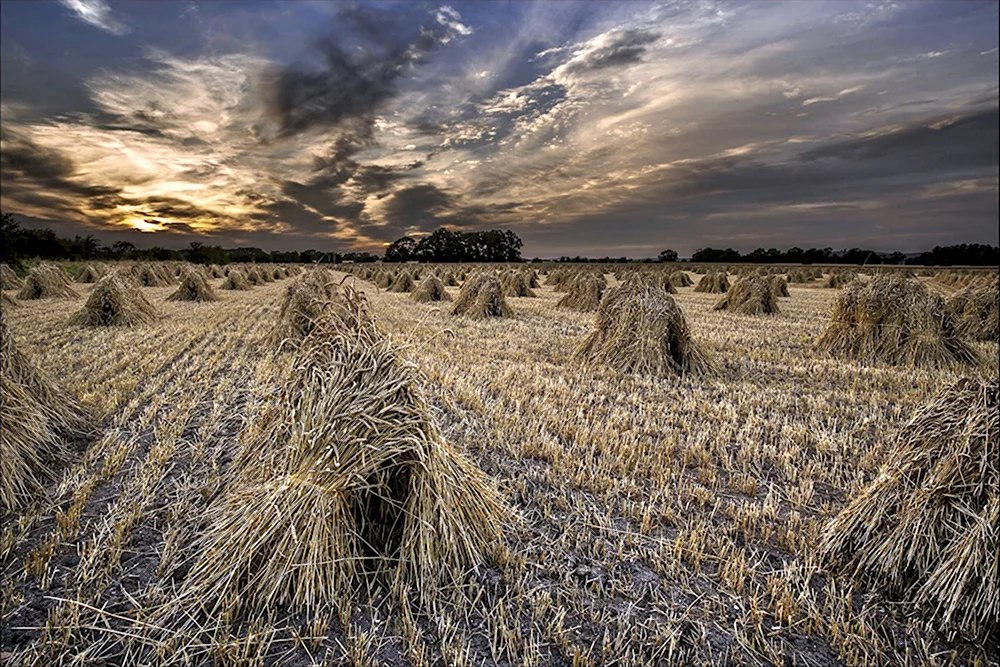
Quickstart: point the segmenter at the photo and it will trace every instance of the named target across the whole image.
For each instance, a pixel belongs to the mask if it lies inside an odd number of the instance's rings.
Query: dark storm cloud
[[[0,154],[0,179],[3,183],[4,195],[15,196],[35,187],[45,193],[58,196],[65,195],[87,199],[93,203],[106,204],[114,200],[120,189],[113,187],[78,183],[70,180],[76,170],[73,161],[63,153],[55,149],[40,146],[22,134],[4,127],[0,127],[0,140],[4,146]]]
[[[341,35],[324,38],[317,45],[323,64],[321,68],[291,67],[274,73],[270,88],[269,111],[278,123],[281,136],[290,136],[315,128],[334,128],[345,121],[356,119],[371,123],[375,113],[398,93],[398,82],[414,66],[423,62],[427,55],[455,37],[452,26],[440,23],[426,25],[416,29],[408,29],[401,25],[399,15],[386,11],[354,7],[340,12]],[[344,48],[345,34],[350,36],[353,48]]]
[[[18,172],[25,177],[47,181],[54,181],[63,179],[73,173],[73,164],[70,159],[54,149],[39,147],[28,139],[4,128],[0,133],[0,138],[4,143],[4,149],[0,156],[0,163],[7,172]]]
[[[455,205],[454,197],[435,186],[428,184],[419,184],[397,190],[386,198],[384,205],[385,215],[399,228],[416,227],[423,231],[430,231],[439,226],[442,219],[451,213]]]
[[[444,133],[446,126],[446,120],[443,113],[435,109],[427,109],[420,112],[414,117],[407,121],[409,127],[423,134],[432,136]]]
[[[651,31],[628,29],[626,30],[615,30],[603,35],[599,42],[589,45],[567,62],[561,69],[564,74],[575,74],[632,64],[641,61],[649,45],[657,41],[661,35]]]
[[[424,183],[401,188],[386,196],[382,204],[382,221],[375,223],[364,223],[358,226],[359,231],[372,238],[388,242],[412,233],[426,233],[443,226],[452,229],[474,229],[482,225],[483,221],[495,221],[510,214],[521,205],[517,202],[506,202],[498,204],[467,204],[452,194],[434,185]]]
[[[746,200],[745,192],[721,193],[705,198],[679,198],[666,193],[640,201],[630,201],[608,211],[575,217],[571,222],[548,225],[525,225],[515,227],[527,247],[553,247],[554,253],[536,253],[546,257],[561,254],[594,254],[589,248],[599,247],[601,254],[635,257],[654,256],[664,248],[685,248],[683,255],[699,247],[737,247],[745,251],[758,247],[853,247],[862,244],[881,250],[921,251],[933,246],[967,242],[969,238],[981,238],[995,245],[998,204],[996,179],[965,183],[941,183],[942,192],[935,195],[933,185],[927,188],[893,185],[880,189],[876,182],[871,189],[878,196],[843,202],[822,200],[834,193],[829,189],[793,199],[783,199],[779,188],[771,188],[755,200]],[[609,217],[617,221],[615,225],[606,224]],[[848,189],[850,196],[863,194]]]
[[[303,181],[285,181],[280,188],[283,195],[293,200],[274,209],[281,219],[296,227],[301,223],[311,230],[331,225],[315,215],[344,220],[371,228],[403,229],[413,224],[428,225],[452,203],[435,204],[432,193],[439,192],[438,198],[446,197],[431,184],[402,185],[422,163],[418,162],[402,167],[364,164],[355,157],[362,148],[373,144],[376,115],[398,96],[400,83],[433,52],[464,33],[456,12],[439,10],[436,20],[416,28],[393,12],[355,6],[339,11],[337,36],[326,37],[317,46],[323,67],[313,68],[297,65],[271,74],[267,111],[278,126],[278,139],[285,139],[313,130],[327,130],[337,138],[328,152],[314,159],[313,176]],[[390,221],[373,221],[366,219],[364,199],[369,195],[387,199],[386,212]]]
[[[377,193],[385,191],[393,184],[405,178],[407,170],[422,167],[422,163],[418,162],[404,169],[373,165],[361,165],[354,174],[353,180],[358,189],[365,193]]]
[[[865,160],[899,159],[901,168],[910,171],[917,168],[949,169],[997,165],[1000,157],[1000,109],[994,108],[913,122],[903,127],[871,136],[865,136],[830,143],[802,153],[799,158],[805,161],[830,158],[860,161]]]
[[[903,127],[865,136],[831,141],[798,154],[791,160],[779,163],[763,163],[751,157],[726,157],[692,161],[678,166],[666,176],[667,190],[671,196],[689,197],[726,196],[725,202],[806,202],[834,197],[870,197],[956,178],[956,173],[977,172],[984,167],[996,167],[1000,160],[997,108],[943,118],[939,117],[920,120]],[[705,201],[704,210],[715,209],[721,200]]]
[[[357,153],[361,144],[369,140],[371,136],[370,128],[365,128],[363,132],[343,131],[337,138],[330,150],[313,158],[313,170],[316,175],[314,179],[315,184],[330,187],[341,185],[349,181],[361,165],[351,157]]]
[[[352,220],[357,218],[364,209],[364,204],[358,201],[353,201],[338,188],[330,187],[323,185],[314,185],[304,184],[293,181],[286,181],[281,186],[281,193],[290,198],[300,205],[308,206],[323,215],[335,218]]]
[[[629,184],[631,195],[604,207],[598,212],[585,212],[570,196],[564,204],[579,212],[566,224],[516,227],[527,244],[583,253],[595,246],[610,254],[631,256],[656,255],[657,246],[690,248],[707,246],[740,248],[827,245],[840,248],[866,243],[880,249],[914,250],[977,239],[996,244],[998,152],[996,107],[946,115],[930,115],[906,123],[849,136],[835,137],[792,154],[761,150],[675,161]],[[569,184],[577,175],[564,171],[561,178]],[[606,183],[609,192],[617,192],[616,183]],[[521,219],[530,219],[530,209],[523,209]],[[566,186],[552,183],[554,193]]]
[[[322,218],[332,218],[338,221],[361,222],[365,216],[365,197],[370,194],[386,193],[393,185],[405,177],[408,167],[390,167],[362,164],[351,157],[356,151],[354,136],[341,136],[328,154],[318,157],[314,160],[312,177],[303,181],[286,180],[280,183],[280,194],[290,199],[285,205],[269,209],[276,212],[282,221],[297,228],[302,225],[311,230],[329,228],[337,223]]]
[[[62,236],[93,235],[109,246],[120,241],[134,244],[140,247],[158,246],[182,250],[193,241],[223,245],[227,247],[255,247],[270,250],[304,250],[308,248],[329,249],[330,224],[318,219],[313,227],[303,224],[303,234],[291,234],[266,228],[231,231],[197,229],[185,223],[159,223],[162,229],[156,232],[142,232],[129,227],[113,226],[95,226],[66,219],[55,220],[18,214],[17,219],[24,227],[50,229]],[[271,212],[251,215],[253,220],[270,221],[274,216]],[[296,211],[290,209],[284,212],[290,215],[299,215]],[[300,211],[304,216],[308,216],[308,211]]]
[[[161,130],[146,123],[129,124],[117,122],[100,122],[96,114],[91,119],[90,126],[95,130],[111,132],[128,132],[135,133],[150,137],[161,138],[166,138],[166,136]],[[188,146],[205,145],[205,142],[193,137],[182,139],[181,145]]]
[[[311,210],[297,201],[284,199],[266,203],[261,207],[263,211],[252,216],[256,220],[269,223],[278,220],[292,227],[297,235],[328,235],[340,228],[338,222],[325,219],[322,215]]]
[[[3,64],[3,74],[0,78],[0,96],[4,101],[15,100],[30,105],[35,117],[53,117],[67,114],[98,113],[99,109],[93,102],[84,83],[76,73],[64,70],[58,65],[34,52],[39,48],[27,40],[23,46],[20,42],[26,35],[13,35],[9,37],[5,34],[0,44],[0,58]]]

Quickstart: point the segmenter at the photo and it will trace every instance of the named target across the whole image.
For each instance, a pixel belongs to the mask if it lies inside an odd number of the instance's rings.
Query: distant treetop
[[[400,238],[388,246],[385,253],[384,261],[389,262],[422,261],[433,262],[522,262],[521,252],[522,241],[514,232],[507,230],[495,230],[464,232],[458,232],[442,227],[418,241],[408,236]]]

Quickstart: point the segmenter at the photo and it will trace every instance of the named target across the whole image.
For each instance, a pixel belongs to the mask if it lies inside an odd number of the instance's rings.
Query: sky
[[[656,1],[323,2],[318,0],[158,2],[4,0],[0,7],[0,167],[0,207],[32,226],[149,246],[183,247],[191,242],[281,250],[379,251],[396,238],[426,234],[441,226],[457,230],[512,229],[523,239],[526,257],[569,255],[647,257],[671,247],[685,257],[700,247],[859,247],[912,252],[955,243],[998,243],[998,1]]]

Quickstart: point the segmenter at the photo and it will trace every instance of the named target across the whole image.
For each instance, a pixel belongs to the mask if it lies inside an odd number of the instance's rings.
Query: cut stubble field
[[[250,291],[219,291],[216,303],[166,301],[177,287],[141,288],[164,316],[149,326],[88,328],[67,323],[93,287],[76,285],[83,298],[25,301],[3,314],[16,343],[35,365],[88,405],[98,424],[94,441],[63,471],[47,497],[4,519],[0,555],[3,571],[2,642],[11,664],[162,664],[167,662],[311,665],[859,665],[996,664],[996,645],[935,634],[906,608],[823,568],[819,556],[823,527],[876,477],[900,428],[943,387],[966,375],[988,380],[998,375],[996,343],[973,342],[985,364],[945,371],[850,363],[813,351],[827,324],[836,290],[790,285],[777,316],[750,316],[712,310],[720,296],[681,286],[673,297],[714,370],[710,374],[667,378],[625,373],[580,361],[573,352],[593,327],[594,315],[556,308],[562,294],[543,284],[533,297],[507,298],[514,317],[477,320],[452,316],[450,303],[422,303],[335,271],[333,277],[364,292],[380,326],[413,364],[446,440],[483,470],[514,514],[490,560],[429,608],[392,596],[380,573],[359,576],[327,610],[276,609],[266,620],[198,619],[170,633],[159,610],[175,597],[198,558],[197,543],[253,416],[268,405],[280,361],[270,337],[289,280],[263,284]]]

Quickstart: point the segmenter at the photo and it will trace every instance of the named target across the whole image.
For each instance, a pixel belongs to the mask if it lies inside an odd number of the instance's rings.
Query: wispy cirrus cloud
[[[75,13],[79,19],[104,31],[116,35],[122,35],[128,33],[130,29],[113,16],[111,8],[105,0],[59,0],[60,3]]]

